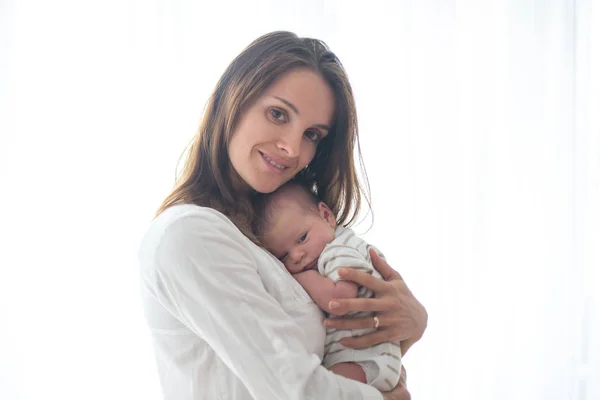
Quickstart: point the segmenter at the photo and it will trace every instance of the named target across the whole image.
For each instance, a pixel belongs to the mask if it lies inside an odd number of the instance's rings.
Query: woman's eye
[[[307,131],[305,134],[311,141],[318,142],[320,141],[320,136],[318,132],[314,131]]]
[[[285,114],[281,111],[277,109],[271,109],[270,112],[271,116],[275,119],[281,122],[285,122]]]
[[[304,233],[300,238],[298,241],[298,243],[302,243],[306,240],[307,236],[307,233]]]

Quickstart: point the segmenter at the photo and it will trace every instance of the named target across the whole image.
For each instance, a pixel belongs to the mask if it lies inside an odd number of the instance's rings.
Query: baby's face
[[[331,211],[324,203],[319,203],[318,209],[312,211],[304,209],[294,198],[283,198],[278,200],[278,205],[271,210],[271,222],[264,234],[263,243],[267,249],[281,261],[290,273],[295,274],[307,270],[316,268],[318,259],[325,246],[335,238],[335,220]]]

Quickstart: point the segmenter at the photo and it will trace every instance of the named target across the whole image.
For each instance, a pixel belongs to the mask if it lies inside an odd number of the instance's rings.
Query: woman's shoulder
[[[164,226],[168,226],[182,220],[189,220],[203,222],[209,225],[220,224],[230,225],[234,226],[226,216],[220,212],[212,208],[199,206],[194,204],[180,204],[168,208],[154,219],[151,225]]]
[[[170,247],[174,245],[179,248],[187,245],[202,246],[209,250],[218,251],[223,245],[223,239],[226,238],[228,243],[248,249],[248,243],[252,244],[225,215],[211,208],[188,204],[173,206],[164,211],[153,220],[143,236],[139,251],[139,256],[153,257],[159,247]]]
[[[175,226],[190,229],[196,229],[200,228],[208,232],[215,230],[220,231],[225,230],[237,232],[240,235],[244,236],[231,221],[229,218],[222,213],[212,208],[199,206],[194,204],[180,204],[168,208],[159,215],[150,223],[147,233],[161,235],[170,230]]]

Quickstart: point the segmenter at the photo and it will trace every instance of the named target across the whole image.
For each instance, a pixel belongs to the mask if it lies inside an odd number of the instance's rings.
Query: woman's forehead
[[[294,69],[284,74],[269,86],[260,98],[264,101],[278,101],[290,108],[296,115],[304,119],[311,120],[313,124],[319,124],[327,127],[331,125],[333,117],[335,104],[335,99],[333,91],[320,75],[309,69]]]

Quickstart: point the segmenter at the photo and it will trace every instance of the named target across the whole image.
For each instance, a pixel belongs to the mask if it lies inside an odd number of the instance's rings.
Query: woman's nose
[[[300,155],[303,133],[304,132],[300,133],[296,130],[289,130],[291,131],[284,133],[286,134],[281,135],[277,143],[277,147],[284,152],[286,156],[292,158],[296,158]]]

